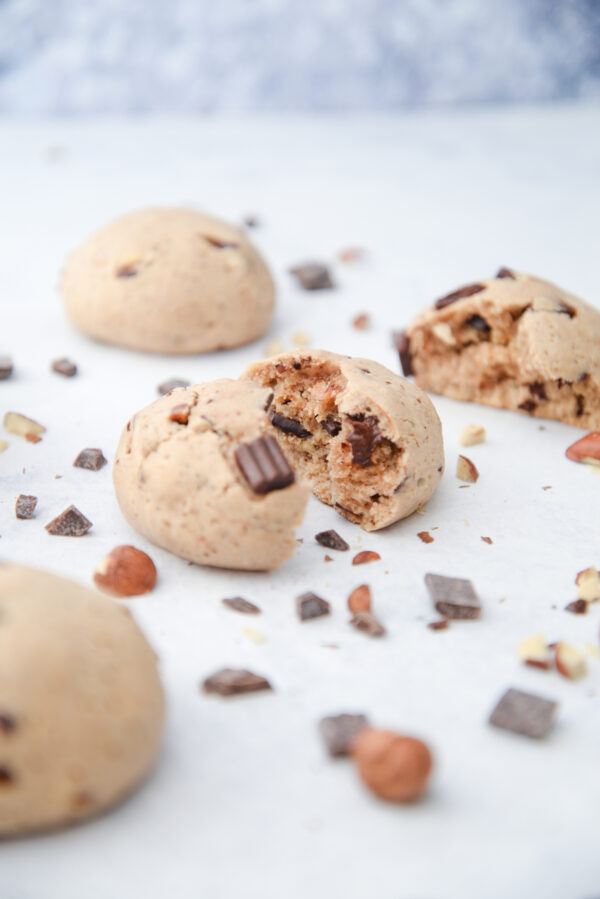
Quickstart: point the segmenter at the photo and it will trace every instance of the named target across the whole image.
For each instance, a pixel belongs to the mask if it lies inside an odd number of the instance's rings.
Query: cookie
[[[92,337],[129,348],[168,354],[198,353],[233,347],[253,341],[265,333],[270,324],[274,303],[274,285],[265,262],[241,230],[220,220],[190,209],[153,208],[132,212],[104,226],[71,254],[62,273],[60,288],[68,314],[76,326]]]
[[[310,483],[314,493],[322,501],[332,506],[344,517],[369,531],[379,529],[409,515],[430,498],[442,477],[444,458],[441,425],[433,404],[420,389],[376,362],[343,356],[321,350],[305,350],[282,354],[251,365],[242,376],[271,390],[274,395],[269,412],[271,428],[296,471]]]
[[[441,299],[415,319],[398,342],[404,373],[413,373],[417,384],[425,390],[454,398],[518,411],[542,418],[550,418],[589,429],[600,427],[600,312],[556,285],[530,275],[501,269],[496,277],[464,287]]]
[[[267,412],[272,392],[251,383],[223,379],[211,383],[176,389],[133,416],[123,432],[114,462],[114,484],[121,511],[134,529],[151,541],[184,558],[202,564],[233,569],[268,570],[277,567],[291,555],[295,547],[294,527],[301,522],[309,493],[308,487],[296,481],[293,472],[273,437],[265,440],[269,427]]]
[[[6,562],[0,565],[0,836],[14,835],[63,825],[95,815],[123,799],[144,779],[155,761],[163,726],[164,702],[155,655],[125,607],[88,589],[53,575]]]

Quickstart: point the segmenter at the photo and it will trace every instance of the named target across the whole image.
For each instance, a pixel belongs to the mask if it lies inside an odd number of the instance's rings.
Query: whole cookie
[[[90,336],[110,343],[141,350],[172,354],[213,351],[247,343],[261,336],[270,324],[274,303],[274,285],[267,266],[257,251],[240,230],[220,220],[190,209],[152,208],[129,213],[107,224],[74,251],[65,264],[60,285],[67,312],[75,325]]]
[[[260,442],[268,430],[267,409],[272,392],[250,383],[223,379],[210,383],[175,389],[134,416],[124,429],[116,454],[113,474],[117,500],[126,519],[142,536],[184,558],[202,564],[235,569],[266,570],[277,567],[292,554],[296,545],[293,528],[301,522],[310,490],[298,482],[274,440]]]
[[[282,354],[251,365],[242,376],[273,391],[274,396],[269,412],[273,432],[296,470],[309,481],[316,497],[335,508],[343,516],[369,531],[379,529],[409,515],[430,498],[442,477],[444,458],[441,424],[433,404],[420,389],[376,362],[342,356],[321,350],[307,350]]]
[[[600,427],[600,312],[558,286],[533,276],[501,268],[496,277],[466,286],[438,300],[433,307],[420,314],[398,340],[404,374],[413,373],[417,384],[426,390],[451,397],[519,411],[543,418],[551,418],[589,429]]]
[[[148,773],[155,759],[163,726],[164,701],[154,653],[126,608],[88,589],[53,575],[5,562],[0,565],[0,837],[54,827],[92,816],[123,799]]]

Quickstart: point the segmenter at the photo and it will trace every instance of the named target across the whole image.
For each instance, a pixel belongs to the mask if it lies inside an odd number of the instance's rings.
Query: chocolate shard
[[[403,375],[408,377],[414,374],[412,366],[412,361],[410,351],[410,341],[408,336],[405,331],[395,331],[392,336],[396,349],[398,352]]]
[[[38,499],[36,496],[20,494],[16,500],[15,509],[16,519],[29,519],[33,518]]]
[[[293,483],[295,479],[294,473],[282,452],[275,438],[270,434],[259,437],[248,443],[241,444],[235,451],[235,459],[242,474],[253,492],[263,494],[286,487]]]
[[[481,333],[489,333],[491,330],[491,328],[485,319],[481,315],[475,314],[466,319],[466,325],[476,330]]]
[[[535,739],[540,739],[546,736],[552,725],[557,703],[539,696],[511,688],[506,691],[494,709],[489,720],[492,725]]]
[[[67,377],[74,377],[77,373],[77,366],[67,358],[61,358],[52,362],[51,369],[55,372]]]
[[[358,611],[350,620],[350,624],[358,630],[364,632],[368,635],[374,637],[380,637],[386,634],[385,629],[369,611]]]
[[[460,300],[471,296],[484,290],[486,285],[475,283],[461,288],[437,300],[434,305],[436,309],[441,309]]]
[[[269,417],[273,426],[285,433],[290,434],[302,439],[311,437],[311,432],[304,428],[301,422],[278,413],[272,408]]]
[[[302,288],[310,291],[326,289],[332,289],[334,286],[328,267],[321,263],[314,262],[299,265],[289,269],[290,273],[296,276]]]
[[[334,758],[349,756],[351,743],[359,732],[369,725],[367,717],[363,714],[350,714],[345,713],[334,716],[323,717],[319,723],[319,730],[328,750],[329,755]]]
[[[536,381],[528,385],[529,390],[532,395],[545,402],[548,399],[544,383]]]
[[[425,577],[425,582],[436,609],[444,618],[460,620],[470,620],[479,618],[482,610],[480,600],[476,594],[471,581],[464,579],[447,577],[429,573]]]
[[[106,458],[104,457],[101,449],[97,448],[84,448],[79,454],[73,463],[73,466],[92,471],[99,471],[107,462]]]
[[[12,359],[8,356],[4,355],[0,355],[0,380],[4,380],[9,378],[13,372],[13,364]]]
[[[190,382],[186,380],[177,378],[172,378],[158,385],[157,390],[160,396],[165,395],[177,388],[184,388],[189,386]]]
[[[44,527],[50,535],[79,537],[87,533],[93,524],[72,504]]]
[[[225,598],[221,600],[224,605],[233,610],[245,614],[260,614],[261,610],[257,605],[243,598],[238,596],[239,597]]]
[[[208,694],[214,694],[226,697],[233,695],[272,689],[271,685],[267,679],[246,669],[239,669],[223,668],[204,680],[202,686],[203,691]]]
[[[588,602],[584,599],[580,598],[570,602],[565,606],[565,610],[570,612],[574,614],[586,614],[588,609]]]
[[[328,602],[312,592],[308,592],[301,595],[296,598],[296,611],[301,621],[308,620],[330,614],[330,605]]]
[[[335,530],[331,529],[326,531],[320,532],[315,535],[316,542],[322,546],[331,549],[341,551],[346,551],[350,548],[348,544]]]
[[[320,422],[320,424],[327,432],[332,437],[337,435],[340,431],[342,426],[340,422],[330,417]]]
[[[345,439],[350,445],[354,462],[364,467],[372,466],[371,456],[374,450],[384,439],[378,427],[378,419],[374,416],[369,416],[365,417],[361,415],[349,417],[352,422],[352,430],[346,435]]]
[[[516,280],[516,276],[510,269],[505,267],[501,267],[496,274],[495,278],[499,279],[506,278]]]
[[[525,412],[529,413],[533,413],[537,407],[537,403],[530,399],[528,399],[519,404],[517,408]]]

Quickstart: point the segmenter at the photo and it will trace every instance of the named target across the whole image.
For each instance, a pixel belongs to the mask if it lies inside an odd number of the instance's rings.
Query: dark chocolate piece
[[[50,535],[78,537],[83,536],[92,527],[92,523],[72,504],[44,527]]]
[[[348,756],[351,744],[356,735],[369,724],[367,717],[363,714],[340,714],[336,716],[323,717],[319,723],[319,730],[328,750],[329,755],[334,758]]]
[[[410,351],[410,341],[405,331],[398,331],[393,333],[393,338],[395,346],[398,352],[402,370],[404,376],[408,377],[414,374]]]
[[[481,604],[470,580],[449,577],[428,573],[425,577],[425,582],[437,611],[445,618],[465,620],[479,618],[481,614]]]
[[[496,274],[495,278],[499,279],[506,278],[516,280],[516,276],[510,269],[505,267],[501,267]]]
[[[539,696],[511,688],[506,691],[494,709],[489,720],[492,725],[532,738],[539,739],[546,736],[551,727],[557,703]]]
[[[315,536],[316,542],[327,548],[340,551],[346,551],[350,548],[348,544],[335,530],[331,529],[317,534]]]
[[[74,377],[77,373],[77,366],[72,362],[66,358],[62,358],[52,362],[51,369],[55,372],[67,377]]]
[[[13,371],[13,363],[11,358],[7,356],[0,356],[0,380],[8,379],[12,375]]]
[[[559,301],[559,307],[558,314],[567,314],[571,319],[575,317],[577,313],[576,309],[571,305],[564,301]]]
[[[350,624],[358,630],[362,631],[373,637],[380,637],[386,634],[385,629],[369,611],[358,611],[350,620]]]
[[[337,421],[329,416],[328,418],[320,422],[321,426],[325,429],[330,436],[336,436],[340,432],[341,428],[341,422]]]
[[[98,448],[85,448],[79,453],[72,466],[94,471],[100,470],[105,465],[107,461],[103,455],[102,450]]]
[[[485,289],[485,285],[475,283],[461,288],[437,300],[434,305],[436,309],[440,309],[452,304],[461,299],[469,297]]]
[[[304,439],[311,436],[311,432],[304,428],[301,422],[278,413],[273,409],[270,413],[269,417],[273,426],[285,433]]]
[[[481,316],[477,314],[474,314],[466,320],[466,325],[476,330],[481,333],[489,333],[491,330],[491,328],[485,319]]]
[[[211,245],[219,249],[230,249],[237,248],[238,244],[235,242],[229,241],[211,236],[203,235],[205,240]]]
[[[537,407],[537,403],[530,399],[528,399],[519,404],[517,408],[522,410],[528,413],[532,413]]]
[[[530,393],[534,396],[543,401],[547,401],[547,396],[545,386],[542,382],[534,382],[528,385]]]
[[[574,614],[583,614],[587,613],[588,607],[588,602],[584,599],[577,599],[565,605],[565,610],[570,612]]]
[[[29,519],[33,518],[35,509],[38,501],[36,496],[20,494],[16,500],[15,511],[16,517],[19,519]]]
[[[449,628],[450,624],[449,620],[443,617],[442,619],[430,622],[427,625],[428,629],[435,631],[444,630]]]
[[[232,610],[245,614],[258,614],[262,611],[257,605],[241,597],[234,597],[230,598],[225,598],[221,600],[222,603]]]
[[[371,456],[377,445],[381,443],[384,439],[378,427],[378,419],[374,416],[354,416],[349,419],[353,422],[352,430],[344,437],[351,446],[353,461],[364,467],[372,466]]]
[[[325,600],[310,591],[301,595],[296,598],[296,609],[298,616],[302,621],[330,614],[330,604]]]
[[[17,726],[17,722],[15,717],[7,713],[0,713],[0,733],[8,734],[16,730]]]
[[[260,437],[249,443],[243,443],[235,451],[235,458],[242,474],[253,492],[261,494],[284,488],[293,483],[295,479],[294,473],[282,452],[275,438],[269,434]]]
[[[318,263],[307,263],[305,264],[296,266],[290,269],[290,273],[296,276],[302,288],[309,291],[334,288],[334,284],[331,278],[329,270],[324,264]]]
[[[158,385],[157,390],[160,395],[165,395],[177,388],[184,388],[190,385],[189,381],[177,378],[173,378]]]
[[[268,679],[244,669],[223,668],[204,680],[202,687],[205,693],[218,695],[226,697],[233,695],[272,689]]]

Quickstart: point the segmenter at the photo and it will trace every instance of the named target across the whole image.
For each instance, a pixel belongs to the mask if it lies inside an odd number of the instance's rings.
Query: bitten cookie
[[[4,562],[0,566],[0,836],[14,835],[59,826],[93,816],[123,799],[148,773],[156,757],[163,725],[164,702],[155,655],[125,607],[86,588],[50,574]]]
[[[190,209],[152,208],[129,213],[103,227],[75,250],[68,259],[62,273],[60,288],[68,314],[76,326],[92,337],[129,348],[171,354],[206,352],[245,344],[261,336],[270,324],[274,303],[274,285],[265,262],[241,230],[215,218]]]
[[[269,414],[272,430],[297,471],[309,480],[316,497],[335,508],[344,517],[369,531],[379,529],[409,515],[433,494],[442,476],[444,459],[441,425],[433,404],[421,390],[376,362],[347,357],[320,350],[308,350],[286,353],[251,365],[242,376],[270,389],[274,395]]]
[[[309,494],[308,487],[295,481],[294,473],[268,430],[267,410],[272,392],[247,382],[224,379],[210,383],[175,389],[131,418],[121,437],[114,465],[114,485],[121,510],[132,527],[149,540],[190,561],[218,567],[265,571],[277,567],[291,555],[295,547],[294,527],[301,522]]]
[[[538,417],[555,419],[589,429],[600,427],[600,312],[556,285],[529,275],[501,269],[495,278],[468,285],[442,298],[416,318],[404,334],[397,337],[404,374],[414,374],[417,385],[431,392],[497,407],[518,410]]]

